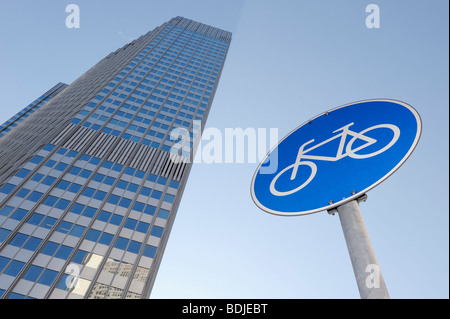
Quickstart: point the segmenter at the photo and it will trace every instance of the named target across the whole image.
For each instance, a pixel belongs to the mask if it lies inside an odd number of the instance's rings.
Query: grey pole
[[[359,207],[358,200],[354,200],[338,207],[337,209],[354,272],[360,295],[362,299],[390,299],[389,295],[382,275],[366,228]]]

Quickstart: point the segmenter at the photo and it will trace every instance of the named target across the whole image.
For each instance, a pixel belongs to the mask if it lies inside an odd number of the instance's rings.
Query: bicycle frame
[[[366,129],[358,133],[350,130],[349,128],[354,125],[354,121],[332,132],[335,133],[342,132],[330,138],[307,149],[304,148],[315,141],[315,139],[308,141],[302,145],[299,149],[295,162],[285,168],[277,174],[270,184],[270,189],[271,193],[277,196],[285,196],[297,192],[308,184],[315,176],[317,172],[317,167],[315,163],[310,161],[301,161],[305,159],[310,160],[330,161],[335,162],[347,156],[356,159],[362,159],[371,157],[379,154],[385,151],[393,145],[398,139],[400,135],[400,131],[397,126],[390,124],[380,124]],[[308,179],[301,186],[289,191],[281,192],[275,189],[275,184],[279,177],[292,168],[291,180],[295,179],[300,165],[308,165],[311,169],[311,173]],[[379,150],[369,154],[356,154],[356,152],[376,143],[378,140],[365,136],[364,134],[369,131],[378,128],[387,128],[393,131],[394,135],[391,141],[386,146]],[[336,155],[335,157],[328,156],[310,155],[306,154],[338,138],[340,138],[340,141]],[[354,149],[352,147],[357,138],[366,142],[362,145]],[[345,143],[347,136],[352,136],[352,139],[348,143],[344,150]]]
[[[335,133],[341,131],[343,132],[330,138],[306,150],[305,151],[305,147],[316,140],[313,139],[303,144],[300,148],[295,163],[297,164],[294,168],[291,176],[291,180],[295,179],[297,173],[298,167],[299,162],[303,159],[317,160],[326,161],[337,161],[349,155],[348,148],[347,146],[346,153],[343,153],[345,142],[348,135],[361,139],[367,142],[367,143],[349,152],[353,153],[364,148],[376,143],[375,139],[368,137],[356,132],[349,130],[350,125],[351,126],[355,124],[352,122],[332,132]],[[338,138],[341,137],[337,153],[335,157],[312,155],[304,155],[307,153]]]

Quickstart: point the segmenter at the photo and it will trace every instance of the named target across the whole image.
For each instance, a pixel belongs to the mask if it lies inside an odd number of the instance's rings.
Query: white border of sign
[[[327,210],[331,210],[335,208],[362,196],[370,190],[379,185],[395,172],[409,157],[412,153],[417,145],[422,133],[422,121],[418,112],[410,105],[404,102],[398,100],[378,98],[379,99],[371,99],[354,102],[346,104],[324,112],[305,122],[290,132],[273,147],[264,158],[258,166],[253,176],[251,184],[251,195],[252,199],[257,206],[264,211],[272,214],[284,216],[293,216],[306,215]],[[400,162],[390,171],[376,182],[363,190],[360,191],[351,196],[333,204],[308,211],[292,212],[282,212],[270,209],[261,204],[257,199],[254,192],[254,184],[256,176],[262,165],[275,148],[294,132],[315,119],[325,114],[351,105],[368,102],[372,102],[375,101],[385,101],[399,104],[409,109],[414,116],[417,122],[417,130],[415,138],[409,150]]]

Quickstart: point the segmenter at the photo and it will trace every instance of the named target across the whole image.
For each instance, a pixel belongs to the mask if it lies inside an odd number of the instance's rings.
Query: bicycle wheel
[[[270,191],[273,195],[278,196],[286,196],[294,193],[300,190],[310,183],[311,181],[315,176],[317,171],[317,167],[315,163],[308,161],[305,161],[296,163],[290,165],[278,173],[272,181],[270,185]],[[311,173],[307,180],[299,186],[291,190],[287,191],[278,191],[275,187],[275,185],[279,177],[292,168],[293,170],[296,165],[300,166],[301,165],[306,165],[310,167],[311,169]]]
[[[380,124],[366,129],[355,135],[353,137],[349,142],[346,147],[346,153],[352,158],[358,159],[362,159],[372,157],[382,153],[394,145],[397,141],[400,135],[400,130],[397,126],[390,124]],[[352,150],[353,143],[358,139],[364,139],[369,137],[363,135],[368,132],[380,128],[387,128],[393,131],[394,135],[391,140],[387,145],[380,149],[371,153],[367,154],[356,154],[356,152],[366,147],[371,145],[376,142],[374,139],[375,142],[366,144]]]

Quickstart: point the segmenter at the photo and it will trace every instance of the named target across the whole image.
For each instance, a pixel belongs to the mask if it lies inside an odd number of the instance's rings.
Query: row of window
[[[55,270],[32,264],[24,274],[22,278],[29,281],[38,283],[47,286],[51,286],[54,282],[59,272]],[[25,265],[25,262],[1,256],[0,257],[0,273],[16,277]],[[67,246],[58,244],[50,241],[46,244],[41,253],[47,255],[66,260],[72,252],[74,248]],[[129,251],[138,252],[141,248],[143,244],[121,237],[119,237],[115,245],[116,248]],[[73,263],[82,264],[86,264],[88,252],[78,249],[71,261]],[[56,287],[63,290],[67,290],[70,281],[69,274],[63,274]],[[143,255],[153,259],[156,252],[156,247],[150,245],[146,245],[143,251]],[[8,297],[11,299],[18,299],[25,298],[25,296],[14,292]],[[0,298],[5,292],[5,290],[0,289]]]
[[[85,178],[90,178],[92,171],[75,166],[74,165],[68,173]],[[45,164],[45,166],[61,171],[65,170],[67,168],[68,164],[61,162],[57,162],[53,160],[48,160]],[[139,178],[144,178],[146,172],[135,169],[131,167],[127,167],[124,171],[124,174]],[[102,165],[102,167],[118,172],[121,172],[124,166],[120,164],[106,161]],[[166,186],[168,179],[161,176],[159,177],[150,173],[147,178],[147,181],[156,182],[161,185]],[[80,161],[84,161],[96,165],[100,163],[101,159],[84,154],[80,157]],[[57,153],[69,157],[76,157],[79,153],[72,150],[68,150],[64,148],[60,148]],[[15,185],[9,184],[5,184],[0,190],[1,193],[9,194],[15,187]],[[27,169],[21,169],[15,175],[21,178],[25,178],[31,171]],[[57,179],[51,176],[47,176],[42,182],[46,185],[50,185]],[[38,165],[44,157],[36,155],[29,161]],[[44,176],[37,172],[31,179],[35,181],[40,182]],[[169,187],[178,188],[179,182],[175,181],[171,181]],[[43,149],[49,151],[55,147],[48,143]],[[107,184],[112,180],[107,178],[103,181]],[[102,174],[96,174],[97,178],[100,176],[105,176]]]
[[[70,203],[70,201],[63,198],[59,198],[52,195],[48,195],[42,204],[63,210],[67,208]],[[35,202],[39,201],[45,193],[37,191],[32,191],[23,187],[17,192],[17,196]],[[57,189],[66,190],[77,194],[83,185],[65,180],[61,180],[56,187]],[[102,201],[106,198],[107,192],[88,187],[83,191],[82,195]],[[127,208],[131,205],[132,200],[112,194],[107,199],[108,203],[115,204]],[[123,180],[119,180],[117,187],[135,193],[136,193],[140,185]],[[32,180],[39,181],[45,185],[51,186],[57,178],[51,176],[47,176],[37,173],[32,178]],[[148,196],[160,200],[162,196],[162,192],[143,186],[140,192],[141,195]],[[137,202],[133,205],[133,209],[145,213],[153,214],[155,210],[154,206],[143,204],[145,203]],[[94,181],[111,185],[117,180],[115,178],[98,173],[93,176]],[[80,176],[87,178],[92,174],[92,171],[84,169],[75,166],[68,172],[71,174],[80,174]],[[150,173],[147,178],[148,181],[155,182],[162,185],[166,185],[168,180],[163,177],[159,177]],[[28,212],[28,211],[19,207],[10,218],[21,220]],[[7,183],[0,190],[1,193],[10,194],[16,186],[15,185]],[[128,167],[124,173],[134,174],[142,178],[145,173]],[[0,215],[7,216],[12,212],[13,208],[7,205],[0,210]],[[104,166],[120,171],[123,167],[122,165],[105,162]],[[175,197],[170,194],[166,194],[163,200],[170,203],[174,202]],[[170,187],[178,188],[179,183],[171,180]],[[21,170],[18,174],[24,176],[28,174],[30,170]],[[81,160],[88,160],[92,161],[89,156],[83,156]],[[93,216],[91,210],[87,209],[84,213]],[[72,210],[77,209],[80,204],[75,204]],[[56,165],[55,161],[50,160],[51,166]],[[60,150],[59,153],[63,153],[68,150]],[[20,172],[26,171],[23,175]]]
[[[41,243],[43,239],[21,233],[17,233],[12,239],[9,244],[13,246],[28,250],[35,251]],[[41,253],[47,255],[66,260],[72,252],[73,248],[68,246],[49,241],[42,249]],[[106,245],[110,245],[115,235],[94,229],[90,229],[85,239],[95,242]],[[119,236],[114,247],[134,253],[138,254],[142,246],[142,243],[126,238]],[[86,227],[63,221],[57,230],[80,238]],[[124,226],[125,228],[134,230],[145,233],[148,231],[150,225],[130,218],[128,218]],[[72,261],[81,264],[88,253],[80,249],[75,255]],[[147,257],[153,258],[156,251],[156,247],[147,244],[143,255]],[[164,228],[154,225],[150,233],[153,236],[160,238],[163,234]],[[2,272],[7,263],[7,257],[0,257],[0,273]],[[15,276],[21,270],[13,267],[10,269],[16,269],[17,273],[14,274],[10,271],[4,273]],[[124,217],[115,215],[120,219]],[[102,218],[106,217],[104,214]]]
[[[49,91],[53,91],[53,89],[59,86],[55,91],[48,95],[48,92],[37,99],[16,114],[7,121],[4,124],[0,125],[0,138],[32,114],[63,89],[68,86],[66,84],[62,85],[63,84],[58,84]]]
[[[123,111],[119,111],[112,118],[96,113],[92,114],[87,121],[83,122],[83,126],[96,130],[100,129],[104,122],[108,121],[106,126],[101,132],[115,136],[119,136],[126,127],[126,133],[121,137],[139,143],[143,134],[147,132],[150,137],[155,136],[162,139],[169,128],[169,125],[154,120],[149,130],[148,128],[151,123],[150,118],[144,118],[140,116],[136,116],[133,121],[134,124],[129,124],[129,121],[120,120],[124,117],[129,120],[135,115]],[[147,113],[154,119],[155,115],[158,120],[169,123],[176,126],[182,126],[189,128],[194,117],[193,115],[175,109],[163,107],[168,111],[174,115],[167,115],[160,113],[156,116],[156,112],[144,110],[144,108],[140,110],[140,114]],[[71,122],[74,124],[79,124],[88,111],[83,109],[78,117],[74,118]],[[145,139],[141,142],[145,145],[159,148],[160,144],[149,139]],[[182,108],[189,110],[196,110],[183,104]],[[197,110],[200,116],[204,115],[204,110]],[[155,103],[152,106],[157,109],[161,107]],[[157,100],[156,96],[151,96],[150,99]],[[105,110],[113,112],[113,108],[108,108]],[[160,128],[164,134],[156,131]],[[195,117],[195,119],[201,120],[201,117]],[[107,107],[101,105],[99,109]],[[165,152],[171,149],[166,147]],[[177,118],[173,118],[176,113]],[[171,103],[166,103],[166,105]]]

